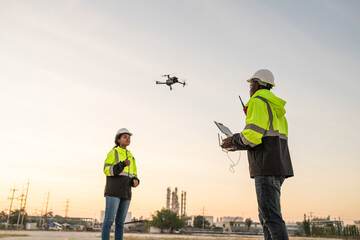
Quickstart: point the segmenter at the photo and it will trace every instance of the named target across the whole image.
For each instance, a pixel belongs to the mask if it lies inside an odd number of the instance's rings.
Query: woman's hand
[[[133,180],[133,186],[134,188],[138,186],[139,184],[138,180],[134,179]]]
[[[128,166],[130,165],[130,159],[129,161],[127,157],[124,161],[125,165]]]

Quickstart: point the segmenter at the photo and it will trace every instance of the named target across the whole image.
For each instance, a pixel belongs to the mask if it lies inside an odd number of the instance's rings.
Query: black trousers
[[[259,219],[263,227],[264,237],[265,240],[289,240],[288,235],[285,223],[282,217],[280,204],[281,186],[284,181],[284,177],[270,176],[255,176],[255,182],[257,198],[258,203]]]

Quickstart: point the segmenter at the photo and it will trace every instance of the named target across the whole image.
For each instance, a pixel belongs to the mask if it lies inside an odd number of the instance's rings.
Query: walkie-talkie
[[[243,112],[244,110],[245,115],[247,115],[247,106],[246,108],[240,96],[239,97],[239,98],[243,107]]]

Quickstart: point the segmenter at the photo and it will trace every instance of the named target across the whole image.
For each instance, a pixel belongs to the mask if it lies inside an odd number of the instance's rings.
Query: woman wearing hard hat
[[[138,186],[140,181],[137,177],[137,171],[135,159],[131,153],[127,148],[130,144],[132,134],[126,128],[122,128],[116,133],[115,140],[115,146],[108,154],[104,164],[104,172],[106,176],[105,197],[106,201],[105,216],[103,221],[102,232],[101,231],[102,240],[110,240],[110,230],[113,223],[115,220],[115,240],[122,240],[123,238],[124,223],[128,210],[131,198],[131,188]]]

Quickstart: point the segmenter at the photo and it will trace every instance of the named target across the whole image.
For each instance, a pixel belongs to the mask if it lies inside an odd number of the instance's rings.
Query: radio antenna
[[[239,94],[239,98],[243,107],[244,109],[245,107],[245,106]]]

